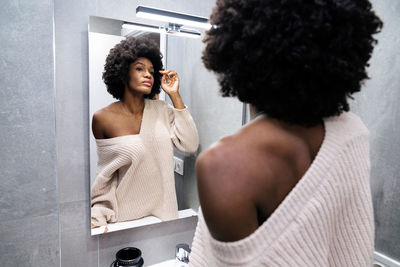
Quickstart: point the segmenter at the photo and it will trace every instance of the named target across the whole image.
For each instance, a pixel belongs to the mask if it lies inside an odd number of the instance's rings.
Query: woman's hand
[[[161,79],[161,87],[165,92],[167,94],[170,96],[175,94],[178,93],[179,87],[179,78],[176,72],[172,70],[168,70],[162,71],[160,69],[160,73],[163,75]]]
[[[183,102],[179,93],[179,78],[176,72],[172,70],[164,70],[166,71],[161,71],[159,72],[163,75],[161,81],[161,87],[170,98],[174,107],[178,109],[184,109],[185,107]]]

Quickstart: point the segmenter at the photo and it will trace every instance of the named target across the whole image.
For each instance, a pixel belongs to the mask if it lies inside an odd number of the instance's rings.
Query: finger
[[[165,79],[170,78],[170,76],[168,72],[169,71],[160,71],[162,70],[158,71],[162,74],[162,80],[167,80]]]
[[[158,71],[163,75],[162,79],[171,78],[171,74],[167,71]]]
[[[178,74],[174,71],[169,69],[167,69],[165,70],[161,71],[163,70],[158,71],[163,74],[176,75]]]
[[[165,84],[167,84],[171,82],[171,77],[167,74],[166,73],[163,77],[163,80]]]
[[[165,74],[170,73],[175,71],[168,69],[165,70],[160,70],[159,72],[163,74]]]
[[[169,79],[172,79],[170,78],[174,79],[178,77],[178,75],[175,71],[171,71],[166,74]]]
[[[164,75],[163,77],[168,80],[172,80],[170,79],[174,80],[178,78],[176,77],[178,77],[176,73],[172,72],[173,73],[168,73],[164,74]]]

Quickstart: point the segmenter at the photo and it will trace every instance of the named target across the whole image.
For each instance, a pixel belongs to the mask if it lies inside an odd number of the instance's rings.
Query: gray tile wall
[[[23,0],[19,1],[3,1],[0,10],[0,126],[0,168],[1,172],[0,195],[0,261],[2,266],[59,266],[59,245],[57,189],[56,169],[55,102],[53,38],[53,5],[51,1],[42,0],[34,1]]]
[[[119,248],[132,245],[142,248],[148,264],[172,257],[175,243],[191,241],[196,222],[193,218],[93,237],[89,234],[89,192],[88,119],[87,26],[89,14],[119,19],[133,20],[135,7],[139,1],[76,0],[68,1],[21,0],[4,2],[0,11],[0,65],[2,69],[0,73],[0,126],[0,166],[2,180],[0,184],[0,261],[2,265],[39,266],[108,266]],[[399,99],[400,78],[400,61],[397,49],[400,45],[400,3],[395,0],[381,1],[373,0],[375,9],[385,22],[384,30],[378,37],[380,42],[371,61],[370,75],[372,79],[367,82],[362,92],[357,95],[352,107],[364,120],[371,132],[372,179],[376,225],[376,250],[396,259],[400,260],[399,233],[400,226],[399,197],[400,129],[397,124],[400,120]],[[215,79],[203,69],[198,59],[192,58],[196,63],[190,81],[190,108],[198,126],[202,149],[215,141],[217,137],[237,128],[237,125],[220,126],[228,120],[237,120],[236,108],[239,104],[233,100],[218,98],[215,90],[217,86]],[[214,1],[174,1],[173,9],[202,16],[208,16]],[[140,1],[141,4],[171,9],[169,0]],[[234,112],[224,112],[226,116],[221,118],[219,104]],[[204,113],[201,106],[206,104],[210,107]],[[190,163],[186,173],[194,173]],[[189,206],[197,206],[196,200],[191,202]],[[193,176],[186,180],[193,184]],[[212,128],[215,135],[208,134]],[[56,25],[53,29],[53,14]],[[196,191],[189,185],[188,190]]]
[[[400,261],[400,208],[400,133],[400,80],[399,76],[400,70],[400,55],[398,51],[400,44],[400,2],[396,0],[381,1],[373,0],[373,6],[384,23],[383,31],[377,37],[379,42],[374,51],[373,56],[370,62],[369,75],[371,79],[367,81],[362,91],[356,95],[352,108],[363,119],[370,131],[371,143],[370,153],[372,162],[371,181],[375,214],[375,222],[376,230],[375,245],[377,251]]]

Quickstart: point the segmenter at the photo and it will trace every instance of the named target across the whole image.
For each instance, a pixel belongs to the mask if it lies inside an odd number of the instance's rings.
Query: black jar
[[[140,249],[133,247],[125,247],[127,248],[120,249],[116,254],[116,260],[110,265],[113,267],[127,266],[134,267],[142,267],[144,263]]]

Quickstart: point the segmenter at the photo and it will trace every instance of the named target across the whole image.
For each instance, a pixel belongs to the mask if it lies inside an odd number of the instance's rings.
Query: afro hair
[[[163,69],[162,58],[158,44],[148,36],[136,37],[138,38],[129,37],[122,41],[113,48],[110,51],[109,55],[107,56],[103,74],[103,79],[109,93],[115,98],[119,100],[123,98],[125,87],[129,79],[128,75],[130,65],[139,58],[143,57],[148,59],[152,62],[154,70],[154,83],[150,94],[144,96],[147,98],[153,99],[156,94],[160,93],[161,74],[158,71]]]
[[[252,104],[257,110],[277,119],[290,123],[308,126],[316,125],[325,117],[337,115],[349,110],[348,99],[354,93],[360,91],[363,80],[369,78],[366,69],[376,41],[372,35],[380,31],[382,23],[372,10],[369,0],[217,0],[209,21],[214,25],[206,34],[204,39],[205,47],[202,58],[205,66],[217,74],[222,96],[237,96],[240,101]]]

